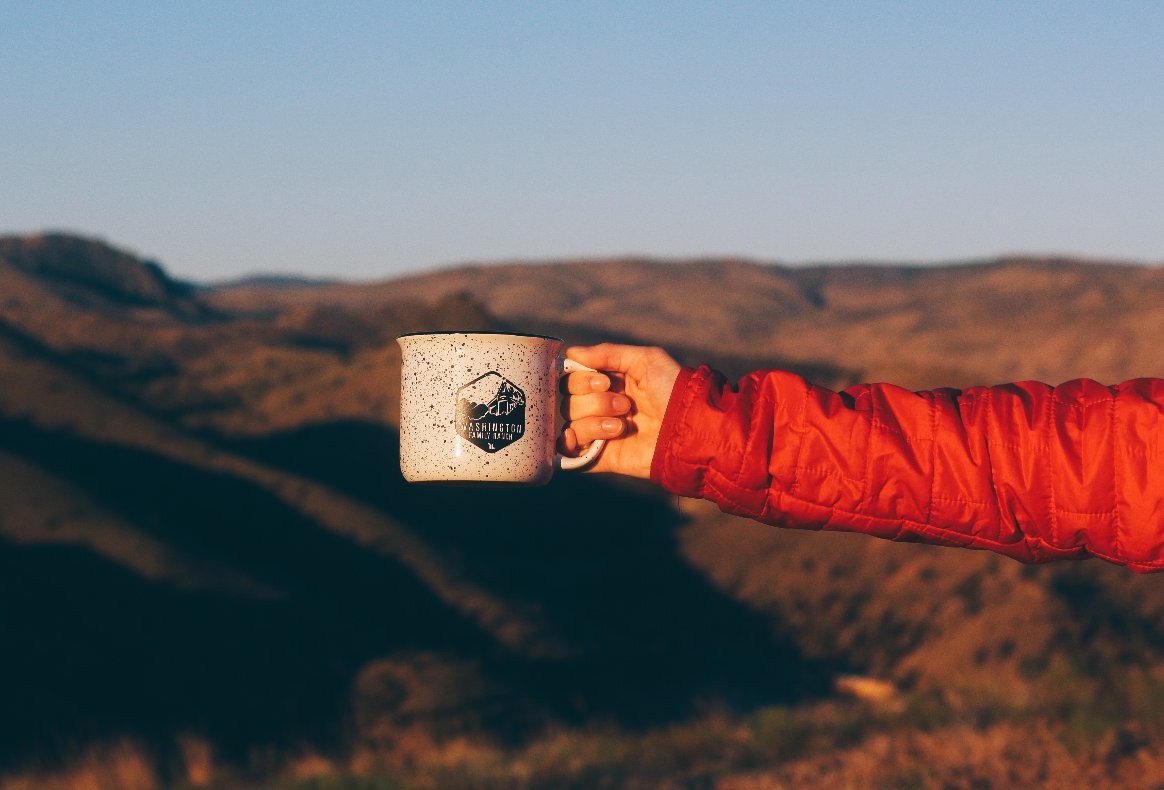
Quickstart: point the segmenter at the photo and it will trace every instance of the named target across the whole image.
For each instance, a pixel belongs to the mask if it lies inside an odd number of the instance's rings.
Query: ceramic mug
[[[567,373],[593,370],[561,356],[562,339],[543,335],[485,332],[407,333],[396,338],[402,349],[400,436],[400,465],[404,478],[410,482],[446,482],[539,485],[548,483],[555,469],[580,469],[594,460],[601,451],[605,440],[594,441],[577,459],[556,454],[559,379]]]

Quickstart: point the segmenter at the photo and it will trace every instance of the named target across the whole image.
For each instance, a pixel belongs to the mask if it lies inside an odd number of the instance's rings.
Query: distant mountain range
[[[202,289],[215,290],[249,288],[274,290],[339,285],[343,283],[341,279],[314,277],[302,275],[280,274],[254,274],[202,285]]]
[[[201,288],[170,278],[159,265],[95,240],[55,234],[0,238],[0,628],[10,648],[0,652],[0,777],[76,753],[90,742],[143,739],[164,763],[192,733],[237,765],[264,748],[289,759],[307,744],[322,754],[390,753],[407,731],[517,743],[547,729],[595,726],[664,727],[718,710],[743,714],[766,705],[809,705],[832,699],[838,674],[870,674],[919,693],[931,690],[955,711],[977,698],[1041,699],[1068,678],[1083,688],[1115,672],[1145,677],[1164,670],[1164,586],[1097,562],[1030,568],[981,553],[915,547],[834,534],[789,533],[745,522],[626,481],[563,474],[546,489],[502,491],[408,487],[396,468],[400,332],[483,328],[548,333],[578,344],[610,339],[664,345],[689,364],[707,361],[735,375],[762,366],[788,367],[830,387],[879,378],[918,388],[1085,375],[1109,381],[1164,372],[1164,269],[1084,261],[1012,258],[955,267],[850,266],[793,268],[731,260],[605,260],[461,267],[374,283],[308,282],[262,278]]]

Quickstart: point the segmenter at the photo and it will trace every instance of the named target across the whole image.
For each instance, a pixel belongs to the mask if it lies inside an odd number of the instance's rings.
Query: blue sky
[[[0,233],[66,229],[100,237],[158,260],[181,276],[204,281],[264,270],[371,279],[458,262],[621,254],[684,256],[728,254],[788,262],[847,260],[961,260],[1011,252],[1060,253],[1150,261],[1164,258],[1164,3],[743,2],[475,3],[0,2]]]

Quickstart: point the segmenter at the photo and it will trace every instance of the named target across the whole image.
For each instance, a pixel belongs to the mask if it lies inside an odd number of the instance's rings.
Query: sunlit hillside
[[[472,266],[368,284],[258,280],[197,288],[100,241],[55,235],[0,238],[0,629],[0,788],[387,787],[1117,787],[1164,779],[1164,586],[1097,561],[1030,568],[984,553],[899,545],[851,535],[783,532],[623,481],[562,473],[546,489],[497,491],[406,486],[397,470],[398,333],[428,329],[504,329],[554,333],[579,344],[607,339],[665,345],[686,363],[708,362],[735,375],[760,366],[788,367],[828,387],[884,379],[917,388],[1089,376],[1110,382],[1164,372],[1164,270],[1083,261],[1007,259],[955,266],[786,268],[741,261],[599,260]]]

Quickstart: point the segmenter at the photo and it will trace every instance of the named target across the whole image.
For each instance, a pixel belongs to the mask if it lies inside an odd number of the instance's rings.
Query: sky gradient
[[[736,255],[781,262],[966,260],[1004,253],[1059,253],[1156,262],[1164,254],[1164,3],[880,3],[660,2],[476,3],[0,2],[0,233],[63,229],[96,236],[158,260],[178,276],[207,281],[260,271],[372,279],[459,262],[627,254],[667,256]]]

